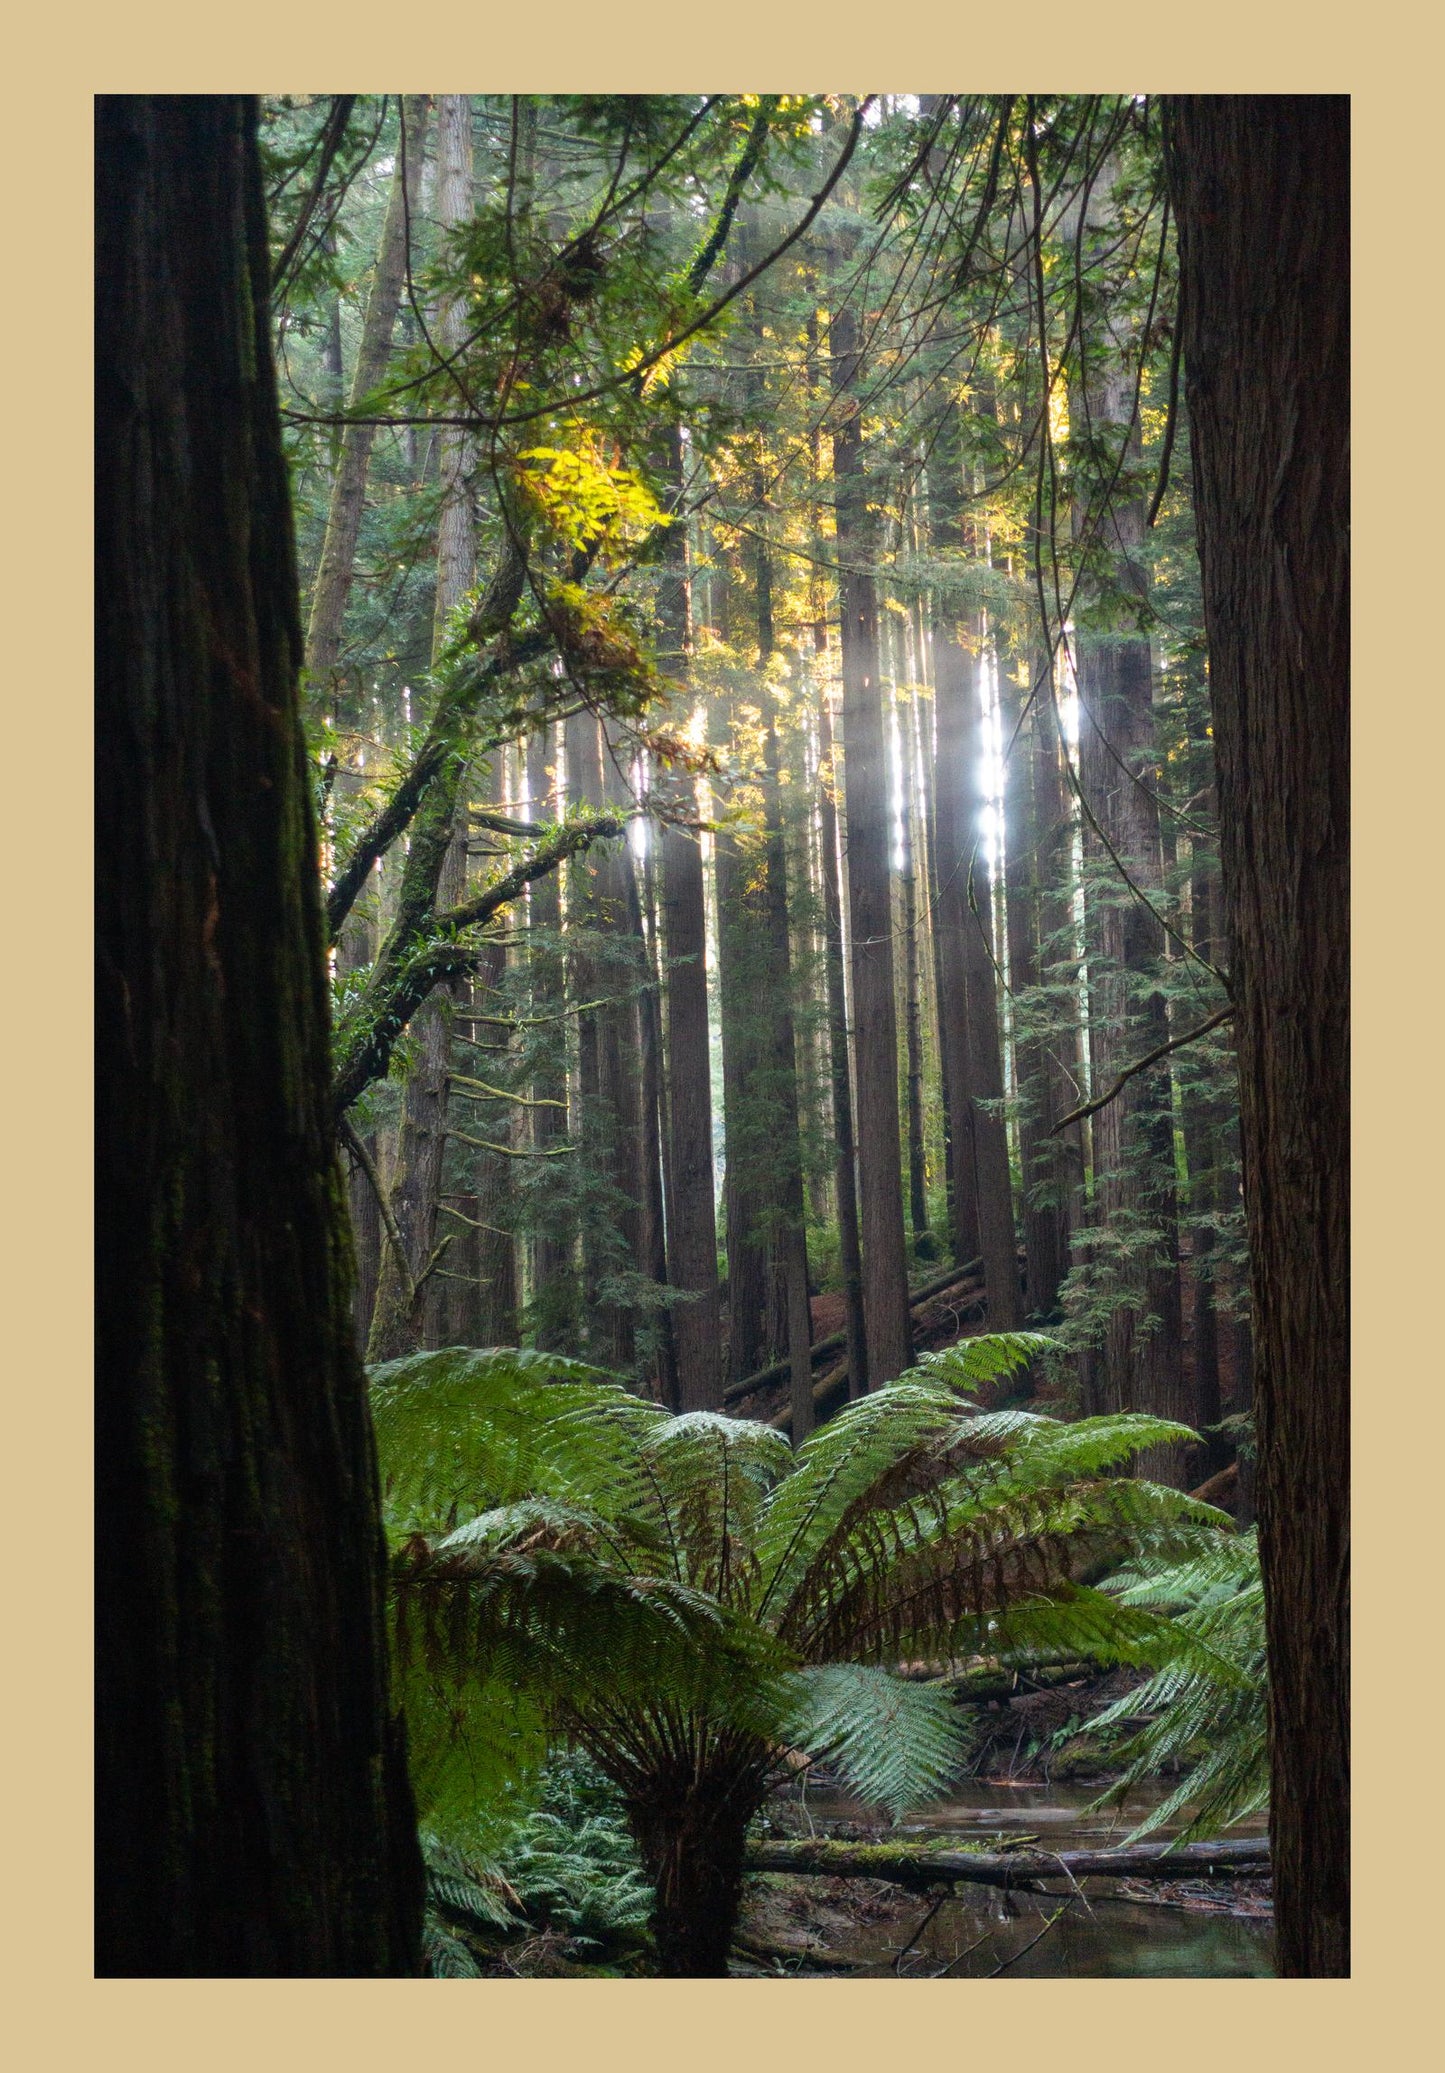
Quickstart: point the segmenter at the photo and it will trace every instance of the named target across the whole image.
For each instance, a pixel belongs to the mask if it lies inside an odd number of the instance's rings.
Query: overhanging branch
[[[1233,1005],[1227,1005],[1202,1023],[1181,1036],[1169,1039],[1125,1068],[1105,1093],[1082,1104],[1069,1112],[1053,1125],[1047,1135],[1056,1136],[1066,1128],[1094,1114],[1114,1101],[1128,1082],[1171,1053],[1190,1044],[1231,1018],[1234,1013]]]

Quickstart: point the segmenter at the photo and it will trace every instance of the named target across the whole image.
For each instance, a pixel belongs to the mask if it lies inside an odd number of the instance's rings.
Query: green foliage
[[[1021,1366],[1039,1350],[1037,1334],[970,1340],[849,1406],[794,1453],[768,1425],[705,1412],[674,1416],[555,1356],[453,1349],[392,1362],[372,1375],[384,1488],[392,1537],[396,1656],[413,1731],[423,1817],[438,1827],[519,1792],[550,1737],[577,1742],[624,1788],[638,1792],[679,1727],[749,1750],[760,1781],[785,1772],[790,1748],[831,1756],[856,1788],[898,1809],[935,1793],[961,1749],[946,1706],[889,1673],[901,1655],[1052,1649],[1150,1665],[1180,1661],[1181,1647],[1159,1614],[1086,1588],[1082,1577],[1103,1565],[1197,1555],[1215,1540],[1223,1516],[1175,1491],[1113,1473],[1141,1449],[1181,1438],[1182,1428],[1134,1413],[1065,1424],[1027,1412],[978,1413],[966,1399],[983,1379]]]
[[[814,1757],[834,1764],[862,1801],[884,1807],[892,1816],[938,1795],[958,1772],[963,1751],[960,1713],[945,1693],[925,1683],[905,1680],[876,1667],[849,1663],[813,1665],[796,1673],[784,1728],[788,1740]]]
[[[1182,1761],[1192,1766],[1177,1788],[1132,1831],[1131,1842],[1190,1809],[1180,1840],[1204,1839],[1266,1806],[1268,1793],[1264,1604],[1255,1532],[1220,1541],[1181,1564],[1157,1557],[1124,1568],[1104,1586],[1120,1607],[1174,1615],[1162,1633],[1176,1644],[1144,1687],[1127,1695],[1091,1723],[1091,1733],[1125,1730],[1144,1718],[1117,1746],[1128,1767],[1100,1804],[1122,1803],[1136,1783]]]
[[[612,1787],[578,1752],[556,1757],[537,1779],[535,1800],[480,1846],[461,1849],[428,1831],[421,1836],[427,1876],[426,1959],[434,1977],[479,1977],[484,1973],[477,1954],[539,1931],[561,1931],[580,1955],[643,1945],[652,1896]]]

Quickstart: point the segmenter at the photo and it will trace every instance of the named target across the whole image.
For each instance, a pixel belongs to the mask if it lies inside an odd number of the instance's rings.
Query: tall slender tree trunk
[[[637,990],[647,975],[635,863],[630,844],[624,841],[610,847],[599,861],[597,877],[604,931],[626,949],[613,969],[608,990],[616,996],[599,1013],[601,1095],[609,1120],[611,1144],[610,1177],[618,1197],[618,1234],[627,1270],[649,1274],[648,1204],[660,1196],[659,1151],[654,1119],[647,1119],[644,1095],[642,1006]],[[605,726],[602,730],[602,802],[627,812],[637,805],[627,771],[621,766],[622,751]],[[636,1319],[633,1311],[619,1304],[612,1320],[617,1365],[631,1367],[636,1357]]]
[[[354,409],[375,389],[386,372],[406,269],[408,221],[415,235],[425,143],[429,96],[404,96],[402,107],[407,150],[398,152],[349,398]],[[346,604],[352,582],[375,426],[357,423],[344,427],[332,482],[325,535],[307,630],[305,664],[311,682],[318,683],[336,668]]]
[[[1086,1096],[1080,1016],[1080,962],[1077,947],[1075,841],[1073,814],[1066,784],[1054,686],[1054,662],[1039,641],[1032,658],[1033,682],[1038,686],[1033,713],[1034,726],[1030,770],[1038,895],[1039,979],[1046,995],[1046,1036],[1043,1045],[1047,1114],[1052,1121],[1076,1108]],[[1085,1174],[1084,1122],[1057,1134],[1050,1128],[1053,1194],[1058,1206],[1064,1262],[1068,1261],[1072,1232],[1081,1220]]]
[[[365,1387],[349,1312],[352,1265],[330,1113],[325,952],[316,841],[297,693],[303,645],[270,339],[268,250],[252,99],[248,96],[102,96],[97,103],[97,772],[104,868],[97,874],[97,1021],[107,1089],[97,1117],[96,1971],[103,1976],[396,1976],[419,1972],[422,1878],[400,1728],[390,1713],[383,1622],[384,1552]]]
[[[986,639],[982,615],[975,615],[967,651],[970,668],[952,685],[958,704],[949,724],[959,747],[959,761],[952,774],[955,786],[954,835],[959,847],[945,857],[943,902],[961,936],[965,982],[967,1098],[971,1109],[979,1225],[979,1248],[983,1259],[989,1323],[996,1330],[1015,1329],[1022,1321],[1011,1169],[1004,1109],[1005,1089],[999,1007],[1000,986],[993,938],[992,887],[976,826],[985,748],[979,665]]]
[[[1236,1011],[1246,1206],[1251,1236],[1259,1455],[1258,1495],[1271,1685],[1271,1835],[1278,1963],[1285,1976],[1340,1977],[1349,1971],[1348,1760],[1348,1395],[1349,319],[1349,101],[1341,96],[1199,96],[1171,100],[1172,174],[1179,218],[1185,361],[1218,771],[1224,906]]]
[[[594,1147],[594,1199],[584,1218],[584,1276],[590,1333],[597,1356],[616,1369],[631,1370],[636,1352],[635,1307],[598,1294],[602,1283],[619,1273],[638,1272],[641,1251],[642,1133],[638,1004],[633,992],[640,977],[634,924],[638,909],[630,852],[622,845],[582,861],[576,875],[583,924],[595,938],[595,951],[577,960],[576,983],[585,996],[597,1001],[580,1019],[582,1130]],[[588,805],[629,805],[632,798],[613,760],[601,722],[589,712],[568,721],[568,794]]]
[[[1192,1237],[1192,1343],[1193,1403],[1190,1421],[1201,1433],[1219,1421],[1222,1411],[1218,1321],[1213,1261],[1214,1245],[1212,1221],[1225,1207],[1221,1171],[1225,1120],[1219,1102],[1198,1091],[1186,1091],[1180,1104],[1194,1226]],[[1205,859],[1197,859],[1191,878],[1191,944],[1211,962],[1219,956],[1213,923],[1215,884]],[[1207,1473],[1224,1466],[1228,1457],[1218,1437],[1206,1437]]]
[[[760,1012],[767,962],[766,909],[760,871],[731,828],[719,828],[713,846],[717,911],[720,1027],[723,1061],[725,1170],[723,1187],[727,1267],[728,1380],[737,1381],[778,1356],[771,1330],[770,1273],[764,1226],[769,1206],[759,1170],[766,1164],[758,1081],[767,1063]]]
[[[847,871],[851,933],[859,1170],[865,1320],[870,1385],[886,1383],[911,1365],[912,1349],[903,1210],[890,866],[890,805],[873,560],[874,543],[864,463],[861,409],[857,395],[861,360],[855,313],[843,307],[834,312],[830,328],[839,416],[833,438],[843,671]]]
[[[760,692],[765,707],[764,732],[765,883],[769,958],[768,988],[772,1017],[773,1151],[778,1193],[769,1246],[780,1265],[785,1303],[785,1333],[790,1370],[791,1438],[795,1449],[803,1443],[814,1425],[808,1254],[792,990],[788,889],[776,715],[765,677],[774,646],[771,566],[767,542],[759,538],[756,557]]]
[[[1166,897],[1158,809],[1152,651],[1148,634],[1117,631],[1117,606],[1108,606],[1109,624],[1099,631],[1097,596],[1077,641],[1080,787],[1088,806],[1083,838],[1090,865],[1090,1038],[1092,1083],[1101,1091],[1134,1059],[1169,1041],[1169,1017],[1162,983],[1167,938],[1157,918]],[[1093,1115],[1094,1222],[1102,1231],[1111,1304],[1104,1331],[1097,1385],[1104,1404],[1188,1420],[1193,1409],[1184,1375],[1172,1080],[1167,1062],[1128,1081],[1119,1098]],[[1109,338],[1098,361],[1085,371],[1084,392],[1091,427],[1112,468],[1118,441],[1125,445],[1124,469],[1138,466],[1138,430],[1129,426],[1135,389],[1123,339]],[[1142,604],[1149,592],[1141,551],[1145,530],[1144,498],[1125,473],[1099,519],[1099,556],[1109,563],[1108,587]],[[1085,227],[1086,242],[1110,235],[1114,210],[1113,181],[1105,176],[1097,192],[1098,224]],[[1176,1448],[1143,1464],[1159,1480],[1181,1483],[1186,1479],[1184,1451]]]
[[[435,1290],[429,1300],[426,1284],[449,1250],[476,1272],[476,1249],[461,1224],[438,1236],[437,1226],[447,1142],[452,1005],[471,988],[459,985],[426,1000],[409,1025],[414,1060],[406,1075],[396,1161],[390,1184],[392,1212],[408,1256],[401,1262],[389,1246],[383,1256],[368,1347],[371,1361],[393,1358],[433,1338],[439,1318]],[[451,615],[476,578],[468,435],[458,426],[442,426],[438,435],[442,498],[438,522],[433,661],[444,647]],[[473,210],[471,97],[437,97],[437,207],[444,231],[469,221]],[[437,893],[442,910],[461,903],[466,877],[466,786],[462,783]],[[449,297],[437,313],[437,346],[444,353],[460,345],[465,319],[462,302]]]
[[[704,866],[699,834],[670,823],[663,825],[661,839],[666,966],[668,1194],[668,1282],[692,1298],[672,1310],[672,1327],[680,1409],[720,1409],[722,1386],[711,1084],[711,1050],[707,988]],[[660,591],[659,606],[666,645],[661,660],[685,684],[692,643],[687,531],[679,524],[668,534],[666,576]],[[679,501],[683,486],[681,437],[675,429],[669,436],[667,475]]]
[[[973,844],[970,834],[972,791],[968,776],[969,710],[977,704],[976,665],[957,609],[935,595],[933,625],[935,688],[935,874],[934,909],[938,951],[938,1002],[940,1049],[948,1098],[948,1154],[951,1239],[956,1263],[964,1264],[980,1257],[982,1245],[975,1149],[975,1120],[968,1032],[965,873],[964,857]],[[930,524],[934,545],[956,551],[963,545],[964,529],[961,466],[952,405],[935,439],[929,478]]]
[[[561,1162],[550,1156],[566,1136],[567,1066],[565,1043],[565,970],[561,946],[561,872],[553,872],[536,881],[530,889],[530,922],[535,935],[529,949],[530,1010],[534,1020],[532,1042],[535,1064],[530,1085],[532,1129],[531,1148],[536,1157],[532,1203],[531,1296],[532,1328],[539,1347],[559,1350],[569,1345],[576,1308],[573,1216],[553,1173]],[[555,762],[548,763],[549,733],[540,731],[529,739],[527,754],[528,815],[534,822],[561,819],[561,805]]]
[[[569,1120],[573,1140],[586,1145],[589,1170],[597,1166],[596,1150],[605,1134],[601,1101],[600,1011],[595,1004],[609,980],[591,942],[600,933],[595,864],[582,855],[572,862],[567,910],[584,941],[574,944],[570,958],[570,989],[577,1006],[576,1106]],[[583,1342],[593,1357],[606,1358],[608,1337],[597,1291],[606,1270],[604,1216],[597,1203],[599,1177],[605,1187],[605,1148],[603,1144],[602,1175],[589,1171],[590,1185],[580,1213]],[[564,725],[567,805],[600,804],[601,772],[597,720],[589,711],[569,716]]]
[[[902,783],[899,880],[902,895],[909,1219],[915,1257],[933,1257],[928,1216],[923,1115],[923,1061],[918,942],[918,910],[914,835],[915,809],[912,759],[908,729],[899,715]]]
[[[668,1283],[666,1202],[669,1190],[670,1153],[665,1130],[665,1056],[659,954],[660,918],[658,909],[655,830],[649,818],[643,823],[647,839],[640,870],[634,860],[633,885],[638,906],[633,920],[640,948],[644,984],[639,1002],[642,1187],[640,1253],[642,1271],[659,1287]],[[654,1345],[654,1377],[660,1402],[676,1407],[679,1393],[671,1310],[658,1309],[652,1329]],[[651,770],[643,781],[650,802]]]
[[[398,152],[377,257],[363,317],[362,333],[349,397],[344,398],[339,300],[333,304],[322,360],[337,409],[345,399],[354,408],[382,380],[388,364],[407,261],[407,220],[416,221],[430,97],[410,96],[402,104],[408,151]],[[337,677],[345,609],[352,585],[375,425],[353,424],[333,429],[331,444],[332,471],[327,520],[307,630],[305,668],[314,689],[330,681],[327,698],[333,709],[344,701]],[[358,1333],[364,1346],[374,1308],[384,1249],[382,1223],[371,1182],[355,1162],[349,1173],[348,1192],[358,1263],[356,1307]],[[359,969],[370,962],[376,948],[370,916],[353,910],[337,948],[341,970]],[[337,790],[344,796],[356,780],[344,762],[336,773]],[[376,1169],[380,1145],[374,1132],[364,1142]]]
[[[823,699],[823,724],[826,767],[820,786],[827,956],[826,961],[832,1103],[836,1151],[836,1187],[850,1398],[864,1394],[869,1385],[861,1248],[857,1202],[857,1177],[850,1067],[850,1047],[847,1009],[837,797],[840,789],[836,743],[827,695]]]
[[[1028,1314],[1046,1320],[1057,1313],[1060,1285],[1067,1268],[1067,1203],[1060,1190],[1055,1142],[1048,1134],[1054,1117],[1065,1110],[1051,1110],[1046,1041],[1039,1034],[1040,941],[1039,844],[1035,821],[1035,763],[1039,755],[1039,704],[1048,691],[1037,696],[1026,720],[1022,719],[1026,693],[1000,661],[1000,681],[1005,751],[1009,751],[1005,775],[1006,880],[1010,983],[1015,1002],[1014,1049]]]

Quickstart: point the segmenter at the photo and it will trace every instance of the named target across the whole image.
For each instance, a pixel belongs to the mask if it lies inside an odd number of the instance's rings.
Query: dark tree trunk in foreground
[[[107,1091],[98,1113],[97,1584],[97,1971],[103,1975],[414,1975],[419,1969],[421,1878],[398,1723],[389,1716],[382,1618],[383,1552],[365,1389],[349,1312],[352,1268],[329,1110],[325,960],[317,859],[296,693],[302,641],[266,309],[268,259],[251,100],[234,96],[100,98],[97,141],[97,739],[104,867],[97,877],[98,1033]]]
[[[1180,224],[1185,361],[1214,718],[1225,913],[1236,1005],[1245,1195],[1252,1252],[1259,1511],[1271,1682],[1272,1822],[1279,1969],[1285,1976],[1343,1976],[1349,1969],[1348,1790],[1348,774],[1349,101],[1342,97],[1200,97],[1171,101],[1174,186]]]

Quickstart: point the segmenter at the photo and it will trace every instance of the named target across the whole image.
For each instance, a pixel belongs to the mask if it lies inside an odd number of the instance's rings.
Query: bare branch
[[[1193,1042],[1231,1018],[1234,1013],[1233,1005],[1227,1005],[1202,1023],[1181,1036],[1169,1039],[1126,1067],[1105,1093],[1071,1110],[1056,1123],[1047,1134],[1055,1137],[1066,1128],[1094,1114],[1114,1101],[1129,1081],[1171,1053]]]

